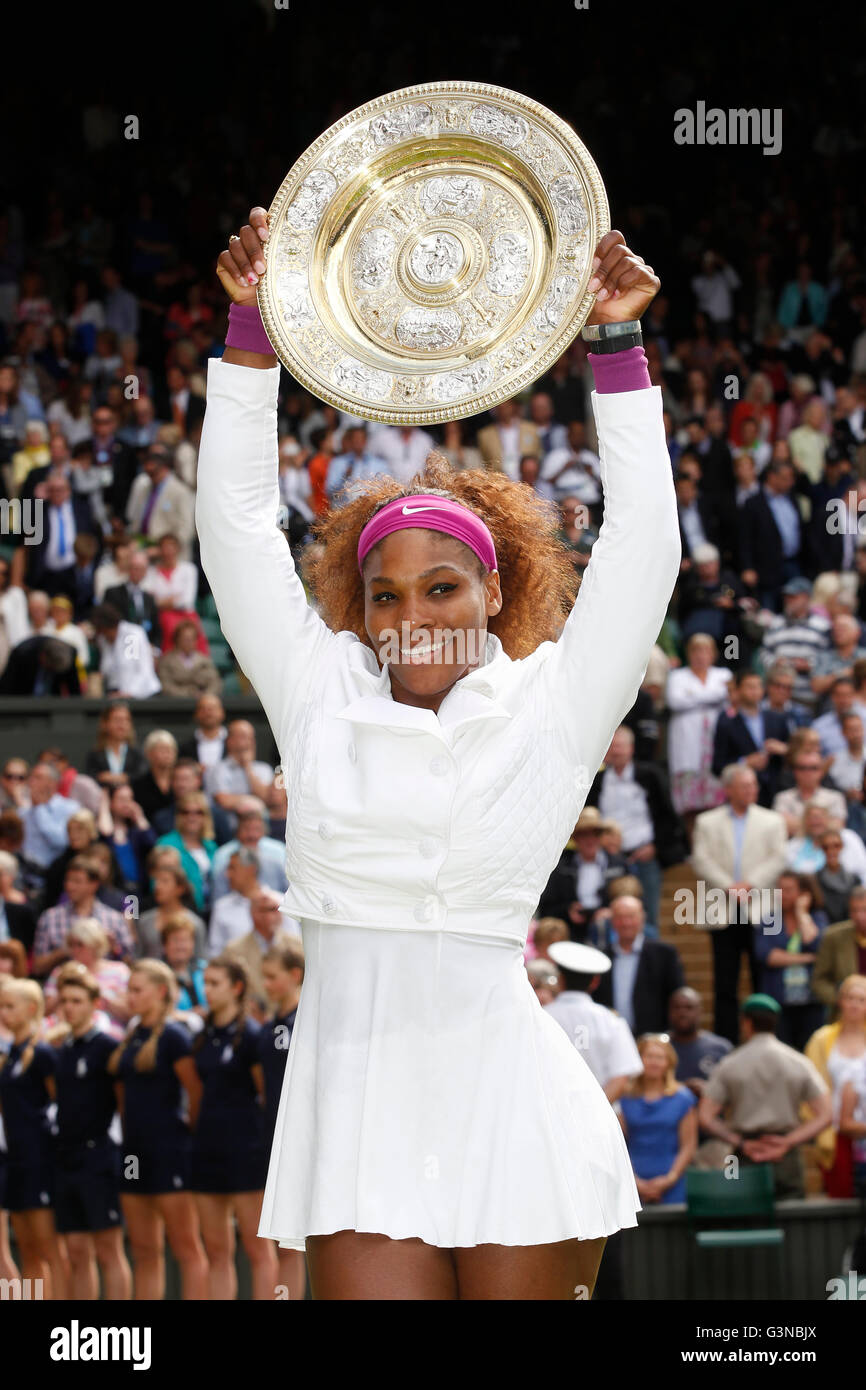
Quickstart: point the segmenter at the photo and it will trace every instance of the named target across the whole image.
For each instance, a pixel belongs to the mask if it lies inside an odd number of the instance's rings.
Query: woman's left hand
[[[660,280],[642,258],[630,250],[622,233],[612,229],[599,241],[593,263],[593,274],[588,287],[591,293],[597,292],[595,303],[586,321],[587,325],[640,319],[660,290]]]

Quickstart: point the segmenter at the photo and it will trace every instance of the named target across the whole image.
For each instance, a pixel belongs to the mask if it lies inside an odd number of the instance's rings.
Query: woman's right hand
[[[261,246],[269,240],[268,215],[263,207],[257,206],[251,209],[249,223],[241,228],[239,235],[230,238],[228,248],[220,254],[216,268],[218,278],[233,302],[240,304],[253,304],[257,302],[257,285],[266,268]]]

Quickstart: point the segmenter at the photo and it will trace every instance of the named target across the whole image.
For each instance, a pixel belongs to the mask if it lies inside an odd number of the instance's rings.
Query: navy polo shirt
[[[105,1139],[116,1109],[113,1077],[107,1071],[108,1061],[117,1044],[112,1038],[94,1026],[81,1037],[68,1036],[55,1050],[55,1072],[58,1110],[57,1121],[59,1142],[64,1148]]]

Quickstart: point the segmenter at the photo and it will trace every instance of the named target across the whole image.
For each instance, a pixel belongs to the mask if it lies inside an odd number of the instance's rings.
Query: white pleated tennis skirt
[[[527,977],[521,950],[514,941],[446,932],[373,929],[303,920],[305,977],[286,1067],[259,1230],[285,1247],[303,1250],[307,1236],[350,1229],[451,1248],[490,1243],[521,1246],[605,1236],[635,1224],[640,1204],[621,1127],[599,1083],[558,1023],[542,1009]]]

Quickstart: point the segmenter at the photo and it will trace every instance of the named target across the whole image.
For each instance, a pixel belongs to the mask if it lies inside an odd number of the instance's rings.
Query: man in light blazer
[[[727,793],[727,804],[696,816],[691,862],[698,879],[704,881],[706,889],[722,889],[728,893],[727,911],[722,915],[728,924],[715,927],[712,919],[696,925],[711,926],[714,967],[714,1030],[737,1045],[739,1039],[737,989],[741,958],[745,950],[749,963],[753,991],[757,990],[757,975],[753,944],[753,931],[762,929],[761,904],[750,890],[773,890],[785,863],[787,832],[785,820],[779,813],[757,806],[758,781],[754,770],[739,763],[726,766],[721,777]],[[771,926],[772,911],[763,913],[764,923]]]
[[[493,409],[493,413],[496,423],[483,428],[478,432],[477,443],[486,469],[493,471],[503,471],[515,482],[520,480],[519,469],[520,459],[528,454],[541,460],[542,454],[538,430],[535,424],[521,418],[519,405],[516,400],[506,400]]]
[[[165,444],[155,443],[146,451],[141,471],[132,484],[126,511],[126,519],[131,531],[146,537],[149,544],[155,544],[165,534],[174,534],[180,545],[180,558],[188,561],[191,557],[191,545],[195,532],[194,514],[195,498],[193,493],[174,471],[172,452]]]
[[[849,919],[830,926],[821,939],[812,975],[812,988],[815,995],[823,1003],[835,1008],[840,984],[850,975],[864,973],[863,964],[866,960],[866,887],[860,885],[852,890],[849,900]]]
[[[293,939],[301,939],[301,924],[294,919],[280,912],[281,894],[269,888],[263,887],[256,891],[250,901],[250,912],[253,924],[252,931],[230,942],[225,948],[223,954],[237,959],[246,967],[249,978],[251,996],[261,1015],[268,1009],[268,1002],[264,987],[263,961],[268,950],[286,944]]]

